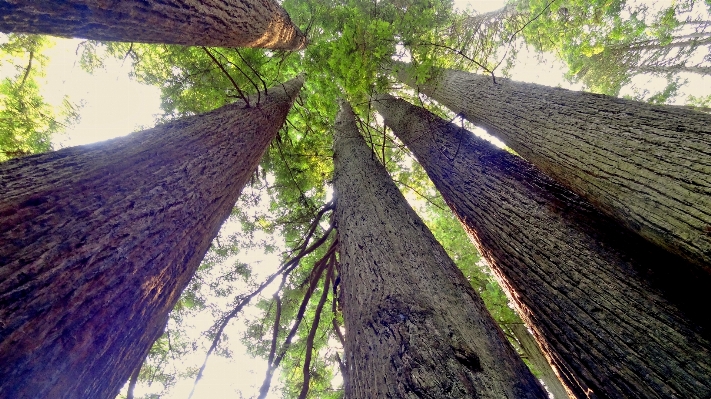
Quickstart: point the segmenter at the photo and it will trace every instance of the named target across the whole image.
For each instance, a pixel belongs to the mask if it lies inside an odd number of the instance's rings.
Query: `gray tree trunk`
[[[400,79],[490,132],[544,172],[648,240],[688,259],[711,273],[711,115],[673,106],[661,106],[593,94],[518,82],[498,77],[495,84],[490,77],[451,70],[438,70],[436,76],[424,83],[417,84],[404,68],[398,73]]]
[[[669,74],[686,72],[691,73],[695,73],[703,75],[711,75],[711,67],[703,66],[695,66],[675,65],[667,66],[647,65],[643,65],[638,67],[634,67],[634,72],[644,73],[648,73]]]
[[[303,80],[298,78],[270,89],[261,104],[246,109],[241,101],[201,115],[185,118],[115,140],[11,160],[0,164],[0,304],[0,398],[114,398],[164,328],[169,313],[201,261],[223,222],[229,215],[239,195],[286,116]]]
[[[558,184],[525,161],[422,109],[386,95],[376,97],[375,106],[387,124],[414,154],[485,257],[567,387],[578,397],[643,398],[707,398],[711,393],[711,345],[698,328],[644,273],[668,262],[685,269],[691,265],[630,233],[598,212],[582,199]],[[694,286],[686,285],[681,290],[693,290]],[[708,297],[702,297],[699,303],[708,303]]]
[[[334,149],[335,172],[334,183],[337,201],[336,219],[339,237],[341,270],[342,303],[346,333],[345,355],[349,390],[345,395],[350,399],[394,398],[546,398],[545,392],[506,339],[469,283],[408,204],[357,130],[353,113],[348,104],[343,104],[337,118]]]
[[[0,31],[7,32],[45,34],[69,37],[79,37],[96,40],[194,45],[222,47],[258,47],[275,49],[298,50],[306,46],[307,40],[303,33],[293,24],[285,10],[275,0],[68,0],[58,1],[15,0],[0,2]]]

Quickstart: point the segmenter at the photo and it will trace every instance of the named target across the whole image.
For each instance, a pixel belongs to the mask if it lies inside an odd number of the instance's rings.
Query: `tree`
[[[684,257],[711,272],[711,182],[708,177],[711,173],[711,115],[679,107],[654,105],[603,96],[499,79],[495,83],[488,77],[455,70],[441,70],[426,82],[418,82],[404,69],[400,69],[399,78],[501,139],[516,152],[567,187],[648,240]]]
[[[375,97],[375,106],[387,124],[415,155],[488,261],[565,384],[576,395],[582,397],[677,397],[702,398],[711,393],[711,345],[708,338],[699,333],[699,324],[674,303],[679,299],[646,275],[649,270],[657,270],[668,261],[681,270],[684,262],[629,233],[596,211],[582,199],[558,184],[525,161],[422,109],[388,95]],[[688,308],[697,300],[708,300],[699,297],[689,299]],[[681,290],[691,289],[684,277]]]
[[[419,201],[411,204],[444,249],[469,281],[476,292],[483,300],[489,312],[536,377],[543,382],[554,398],[568,398],[568,394],[532,335],[528,331],[524,323],[514,310],[504,292],[496,281],[489,266],[482,258],[459,221],[449,208],[428,177],[426,172],[413,158],[412,162],[402,161],[397,164],[389,162],[388,172],[405,196],[413,194],[425,202]],[[398,153],[409,153],[406,147],[400,147]],[[410,167],[404,167],[406,163],[410,163]]]
[[[168,2],[153,0],[144,1],[130,0],[115,2],[108,2],[97,0],[75,0],[59,2],[12,1],[0,4],[0,31],[9,32],[46,34],[69,37],[80,37],[98,40],[211,46],[218,47],[259,47],[275,49],[300,50],[306,46],[306,37],[291,21],[285,10],[273,0],[243,0],[232,2],[221,0],[198,1],[192,0],[180,0]]]
[[[520,12],[526,12],[537,16],[521,30],[525,40],[538,50],[555,52],[569,67],[568,78],[573,81],[582,81],[592,92],[618,96],[623,86],[635,91],[635,98],[658,102],[666,102],[682,83],[680,73],[708,74],[710,37],[708,13],[698,1],[680,1],[662,6],[655,4],[636,4],[619,0],[605,1],[580,1],[516,0],[514,4]],[[643,74],[666,77],[667,87],[656,93],[635,83],[634,78]]]
[[[526,360],[532,367],[532,369],[540,373],[536,375],[545,385],[547,390],[552,394],[555,399],[561,399],[568,398],[569,394],[561,382],[558,376],[553,369],[545,355],[541,350],[538,343],[533,336],[528,330],[525,324],[521,323],[513,323],[507,326],[516,339]]]
[[[281,125],[303,81],[299,77],[269,90],[259,104],[252,98],[252,107],[241,101],[201,115],[186,118],[111,141],[16,159],[0,164],[0,185],[4,194],[0,204],[0,258],[2,282],[0,286],[0,319],[3,327],[0,336],[0,397],[15,398],[60,397],[114,397],[164,329],[167,317],[189,281],[273,137]]]
[[[220,236],[174,312],[167,331],[153,348],[160,356],[148,358],[138,380],[139,389],[153,381],[153,373],[160,368],[180,379],[199,369],[178,356],[201,351],[227,357],[235,337],[220,329],[233,315],[249,325],[247,340],[251,354],[269,359],[275,334],[283,345],[275,345],[275,357],[285,352],[281,363],[284,397],[300,397],[304,385],[301,377],[308,368],[310,397],[337,399],[343,391],[332,377],[338,372],[340,350],[332,345],[337,338],[322,317],[310,351],[313,355],[307,368],[304,355],[311,332],[309,322],[316,313],[316,303],[308,303],[302,316],[298,313],[305,291],[318,298],[321,287],[312,288],[312,273],[320,267],[321,248],[306,256],[287,278],[279,299],[255,300],[261,312],[258,317],[247,311],[242,318],[236,305],[250,292],[241,285],[243,279],[256,286],[260,282],[248,273],[255,265],[244,265],[248,260],[232,261],[243,248],[263,247],[268,251],[284,251],[281,255],[286,262],[302,244],[321,205],[327,201],[332,173],[330,133],[337,108],[336,97],[346,95],[355,108],[359,125],[377,156],[392,171],[408,166],[411,161],[374,117],[367,94],[393,89],[394,83],[381,67],[391,64],[393,57],[411,56],[413,61],[452,68],[464,59],[458,51],[499,74],[500,50],[488,40],[511,44],[512,34],[496,32],[499,28],[517,30],[537,16],[525,11],[487,23],[492,29],[474,33],[477,20],[453,12],[449,1],[413,0],[348,0],[337,2],[329,0],[285,0],[283,4],[298,26],[308,26],[309,47],[299,52],[276,52],[259,49],[204,49],[196,47],[110,43],[113,54],[133,61],[136,79],[161,87],[166,118],[205,112],[240,97],[238,88],[245,92],[280,81],[301,71],[310,77],[254,177],[250,190],[242,198],[232,216],[241,223],[242,230]],[[197,339],[180,340],[181,321],[190,303],[199,303],[188,312],[214,315],[216,324]],[[407,183],[419,192],[427,192],[419,182],[405,179],[402,173],[397,173],[398,181]],[[479,267],[470,262],[462,262],[466,276]],[[247,209],[247,204],[268,202],[264,209]],[[474,282],[477,292],[489,285],[483,280]],[[288,335],[299,320],[303,321],[289,341]],[[263,238],[264,232],[284,234],[270,239]],[[468,47],[482,48],[482,58]],[[280,321],[274,323],[277,307],[281,309]],[[509,55],[521,44],[514,40]],[[318,237],[323,226],[318,225],[313,237]],[[215,293],[221,296],[218,300],[207,296]],[[500,318],[494,309],[496,320],[511,321]],[[286,249],[274,244],[283,241]],[[227,258],[227,266],[218,262]],[[337,309],[334,318],[341,321]],[[502,299],[495,306],[506,305]]]
[[[51,146],[51,135],[59,133],[62,129],[78,119],[77,107],[73,105],[65,98],[62,107],[57,109],[46,102],[40,93],[38,79],[44,75],[46,56],[42,53],[50,44],[49,38],[33,35],[9,34],[6,42],[0,45],[0,66],[7,67],[13,66],[17,72],[14,76],[8,76],[0,82],[0,161],[20,156],[47,151]]]
[[[334,143],[336,218],[339,239],[342,293],[339,299],[343,309],[346,332],[345,351],[349,398],[404,397],[459,398],[481,397],[500,398],[545,398],[546,394],[517,355],[486,310],[480,298],[405,200],[358,132],[353,112],[348,104],[343,103],[336,121]]]

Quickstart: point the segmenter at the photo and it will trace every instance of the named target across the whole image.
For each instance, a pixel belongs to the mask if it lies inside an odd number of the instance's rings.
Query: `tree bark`
[[[7,161],[0,168],[0,301],[0,398],[114,398],[164,328],[169,313],[192,276],[273,137],[282,124],[303,79],[298,78],[270,89],[261,104],[247,108],[241,101],[201,115],[185,118],[115,140]]]
[[[448,107],[502,140],[524,158],[561,183],[648,240],[686,258],[711,273],[711,115],[672,106],[660,106],[605,96],[517,82],[497,77],[495,85],[491,78],[454,70],[437,70],[437,75],[425,83],[417,84],[403,67],[398,74],[401,80]]]
[[[640,73],[646,73],[669,74],[680,73],[685,72],[690,73],[694,73],[702,75],[711,75],[711,67],[701,66],[672,65],[668,66],[656,65],[641,65],[643,66],[633,67],[634,71]]]
[[[567,387],[578,397],[643,398],[704,398],[711,395],[711,346],[694,322],[671,301],[677,294],[664,292],[658,283],[649,279],[650,272],[670,262],[680,270],[692,270],[705,275],[682,260],[641,239],[598,212],[582,199],[558,184],[525,161],[422,109],[387,95],[376,97],[375,106],[387,124],[414,154],[492,267],[501,283]],[[687,301],[691,309],[709,301],[708,295]],[[684,281],[679,291],[693,290],[693,281]],[[670,276],[659,276],[662,282]]]
[[[512,324],[507,327],[518,342],[521,350],[529,362],[540,374],[538,377],[545,385],[548,391],[552,394],[554,399],[565,399],[571,397],[561,382],[558,376],[553,369],[533,336],[524,324]]]
[[[10,0],[0,2],[0,31],[5,32],[44,34],[69,37],[79,37],[96,40],[193,45],[223,47],[257,47],[290,50],[302,50],[307,44],[307,38],[291,21],[285,10],[275,0],[74,0],[56,1]]]
[[[358,132],[350,105],[343,104],[336,121],[334,152],[335,168],[334,186],[337,197],[336,219],[339,237],[341,270],[342,303],[346,333],[345,356],[349,389],[345,396],[351,399],[396,398],[546,398],[545,392],[507,341],[466,279],[410,207]]]

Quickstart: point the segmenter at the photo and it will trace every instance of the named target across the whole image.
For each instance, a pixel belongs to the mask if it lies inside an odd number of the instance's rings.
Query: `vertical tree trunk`
[[[535,339],[524,324],[514,324],[507,327],[519,343],[521,350],[526,357],[528,361],[540,374],[538,377],[542,380],[549,392],[553,395],[554,399],[564,399],[569,398],[569,395],[559,378],[544,355]]]
[[[516,82],[498,77],[493,84],[492,78],[453,70],[437,70],[437,75],[425,83],[417,84],[404,68],[397,75],[404,81],[500,138],[519,154],[544,172],[648,240],[688,259],[711,273],[711,115],[673,106],[660,106],[605,96]]]
[[[631,234],[595,210],[582,199],[558,184],[522,159],[492,146],[469,132],[443,120],[424,110],[387,95],[376,97],[376,107],[397,136],[410,148],[476,243],[552,362],[567,387],[579,397],[642,398],[704,398],[711,395],[711,344],[697,331],[697,327],[641,273],[667,262],[682,269],[686,262]],[[706,295],[700,303],[709,303]]]
[[[30,33],[113,41],[197,45],[221,47],[258,47],[275,49],[298,50],[306,46],[307,40],[303,33],[293,24],[285,10],[275,0],[70,0],[56,1],[15,0],[0,2],[0,32]]]
[[[405,200],[358,132],[350,105],[343,104],[336,121],[334,186],[337,194],[337,209],[336,218],[339,236],[343,311],[346,331],[346,366],[348,370],[349,391],[345,395],[350,399],[393,398],[546,398],[545,392],[507,341],[468,282]]]
[[[284,120],[303,81],[298,78],[270,89],[261,104],[246,109],[242,101],[202,115],[185,118],[115,140],[12,160],[0,165],[0,305],[0,398],[113,398],[164,328],[168,314],[195,271],[267,147]]]

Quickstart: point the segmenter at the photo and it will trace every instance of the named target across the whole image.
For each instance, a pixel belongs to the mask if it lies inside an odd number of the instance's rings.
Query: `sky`
[[[156,116],[160,114],[160,88],[140,84],[130,77],[131,66],[129,61],[109,59],[105,68],[90,74],[82,70],[79,64],[77,46],[83,41],[79,39],[56,39],[57,44],[46,53],[50,60],[41,90],[47,101],[53,104],[60,104],[64,95],[68,95],[71,102],[83,105],[80,111],[81,121],[64,134],[59,135],[52,140],[55,149],[101,141],[154,126]],[[240,397],[236,391],[241,390],[245,398],[257,392],[265,373],[265,361],[255,360],[245,354],[238,341],[243,332],[243,323],[236,319],[226,331],[232,338],[234,357],[229,359],[213,355],[193,399]],[[550,56],[543,64],[531,56],[526,56],[524,52],[511,74],[518,80],[579,90],[582,86],[570,84],[563,80],[565,66]],[[260,263],[259,271],[264,277],[279,266],[276,255],[267,255],[253,252],[239,254],[239,261],[250,264]],[[497,0],[456,0],[455,7],[462,9],[469,7],[481,13],[500,9],[506,2]],[[192,320],[194,339],[204,346],[207,341],[199,335],[210,326],[213,317],[203,315]],[[192,378],[178,382],[167,398],[183,399],[187,397],[192,387]],[[240,227],[238,223],[227,221],[220,234],[224,238]],[[204,352],[199,351],[187,360],[188,365],[199,366],[204,358]],[[701,90],[701,94],[708,94],[709,79],[693,84],[691,90]],[[151,392],[156,388],[139,385],[135,392],[139,395]],[[273,385],[278,385],[278,375],[274,376]],[[267,297],[272,294],[267,290]]]
[[[55,137],[53,143],[56,148],[92,143],[123,135],[155,125],[155,115],[160,113],[160,88],[141,84],[130,78],[131,63],[109,58],[106,63],[106,68],[95,71],[93,75],[86,72],[80,67],[77,52],[82,39],[64,39],[56,38],[56,45],[46,52],[50,61],[40,90],[50,104],[60,104],[64,95],[69,96],[70,101],[83,106],[80,111],[81,120],[66,133]]]

